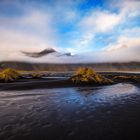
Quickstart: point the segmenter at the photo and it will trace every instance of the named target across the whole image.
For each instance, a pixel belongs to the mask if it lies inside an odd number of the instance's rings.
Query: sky
[[[10,60],[11,61],[29,61],[34,62],[67,63],[92,62],[90,63],[101,62],[117,62],[140,61],[140,0],[0,0],[0,61]],[[72,57],[66,56],[58,57],[52,54],[39,58],[30,58],[21,53],[21,51],[36,52],[40,51],[47,48],[53,48],[61,52],[69,52],[74,55]]]

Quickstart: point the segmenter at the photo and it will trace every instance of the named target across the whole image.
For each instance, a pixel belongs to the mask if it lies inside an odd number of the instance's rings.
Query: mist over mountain
[[[119,62],[117,63],[126,62],[131,62],[133,61],[140,62],[140,56],[139,58],[140,48],[140,40],[135,40],[135,44],[133,41],[134,40],[127,40],[129,44],[130,45],[123,45],[117,44],[117,45],[113,47],[109,46],[101,51],[87,51],[83,53],[80,51],[74,54],[71,54],[73,53],[69,51],[69,52],[65,49],[61,50],[52,48],[42,49],[38,50],[34,49],[31,50],[25,49],[22,51],[18,50],[8,51],[2,52],[0,57],[0,61],[17,61],[21,62],[23,61],[33,63],[76,63],[106,63]]]

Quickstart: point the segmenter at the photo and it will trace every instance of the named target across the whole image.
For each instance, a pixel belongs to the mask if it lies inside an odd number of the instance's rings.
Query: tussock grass
[[[76,72],[70,79],[71,80],[75,83],[87,83],[91,84],[89,83],[100,84],[106,84],[113,83],[113,81],[104,77],[101,75],[96,73],[93,69],[89,68],[79,68]]]
[[[19,79],[20,75],[20,73],[15,70],[10,68],[8,68],[4,69],[1,73],[0,71],[0,81],[6,82],[10,82],[15,81],[18,79]]]

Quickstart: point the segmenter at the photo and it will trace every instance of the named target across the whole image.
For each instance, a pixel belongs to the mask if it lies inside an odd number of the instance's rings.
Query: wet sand
[[[51,80],[53,79],[28,79],[20,80],[16,82],[2,83],[0,83],[0,90],[22,90],[35,89],[50,88],[65,87],[70,87],[74,85],[67,80],[65,80],[58,78],[57,79],[53,80],[55,79]]]
[[[77,87],[65,88],[43,89],[10,91],[0,91],[0,139],[3,140],[56,140],[109,140],[114,140],[135,139],[135,137],[140,138],[140,97],[140,86],[126,83],[122,83],[113,85],[97,87]]]
[[[89,86],[93,87],[94,86],[101,86],[106,84],[83,84],[85,83],[81,84],[77,84],[72,82],[72,81],[65,79],[55,78],[57,79],[33,79],[19,80],[18,82],[4,83],[0,83],[0,91],[7,90],[24,90],[39,89],[57,88],[76,87],[84,87]]]

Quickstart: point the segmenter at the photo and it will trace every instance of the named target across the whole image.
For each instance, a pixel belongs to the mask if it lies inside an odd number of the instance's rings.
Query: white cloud
[[[134,17],[139,16],[140,12],[139,13],[140,1],[138,0],[139,1],[135,0],[127,0],[123,2],[120,2],[120,6],[122,11],[120,11],[129,17]]]
[[[81,20],[80,25],[81,28],[89,31],[90,32],[96,32],[94,33],[101,32],[108,32],[114,28],[116,26],[122,22],[121,18],[122,20],[122,18],[120,14],[116,15],[118,14],[107,12],[109,11],[101,11],[97,10],[99,11],[94,11],[91,13],[86,17]]]
[[[2,31],[1,29],[0,36],[0,46],[1,44],[0,50],[2,51],[6,50],[4,51],[10,51],[8,50],[13,51],[18,50],[18,51],[23,49],[32,50],[34,48],[35,51],[36,49],[39,50],[42,44],[43,45],[45,46],[45,43],[47,43],[40,38],[36,36],[29,34],[23,33],[13,30],[9,30],[3,29]]]
[[[5,29],[9,28],[10,29],[21,30],[21,32],[25,32],[26,30],[27,34],[30,33],[38,33],[40,35],[44,35],[49,38],[51,37],[49,36],[53,36],[55,31],[52,25],[53,21],[52,23],[52,18],[51,14],[46,11],[43,11],[35,9],[27,9],[27,10],[22,16],[18,17],[19,16],[11,18],[7,17],[0,17],[0,25],[2,29],[7,28]]]
[[[12,60],[23,61],[36,62],[61,63],[70,63],[89,62],[94,63],[101,62],[121,62],[136,61],[140,61],[140,56],[139,58],[140,50],[140,38],[138,38],[122,37],[124,36],[120,37],[116,43],[108,45],[109,46],[105,47],[103,51],[95,52],[92,51],[88,52],[84,51],[84,53],[81,52],[73,57],[61,56],[63,57],[57,57],[57,55],[50,55],[52,54],[43,57],[37,58],[30,58],[24,55],[18,51],[17,50],[12,52],[5,51],[8,53],[7,57],[4,58],[4,60]],[[74,53],[78,50],[71,49],[73,48],[68,48],[67,51],[74,52]],[[30,51],[34,51],[34,44],[32,48]],[[40,50],[41,46],[37,49]],[[12,47],[13,49],[15,48],[13,47]],[[78,48],[79,50],[81,49],[79,48]],[[1,56],[2,58],[2,55]]]
[[[133,38],[121,36],[116,42],[116,43],[109,45],[103,49],[103,51],[96,54],[97,63],[98,62],[119,62],[136,61],[140,61],[140,56],[139,58],[140,50],[140,37],[136,38]]]
[[[98,16],[96,21],[96,25],[95,25],[97,29],[97,31],[106,32],[107,30],[107,32],[112,29],[117,25],[120,24],[121,20],[121,17],[119,15],[108,13],[98,13],[98,15],[96,16]]]
[[[129,30],[131,29],[120,29],[121,25],[125,26],[124,25],[130,22],[129,20],[134,17],[137,17],[139,14],[140,1],[134,1],[128,0],[126,1],[120,1],[116,3],[116,1],[114,1],[112,5],[113,9],[116,5],[119,9],[120,10],[116,13],[114,13],[110,11],[98,9],[94,10],[96,9],[91,10],[85,17],[82,17],[78,25],[79,25],[78,27],[81,33],[79,37],[77,37],[77,39],[73,41],[73,44],[76,46],[75,49],[80,50],[79,48],[81,47],[81,50],[85,51],[86,50],[82,49],[83,45],[87,47],[88,50],[91,46],[94,51],[94,46],[92,46],[92,42],[94,45],[94,42],[97,43],[95,39],[93,38],[97,35],[95,34],[113,33],[119,30],[121,30],[122,37],[123,36],[127,36],[134,37],[139,36],[139,32],[140,33],[138,28],[133,29]],[[106,38],[103,39],[106,40]]]
[[[48,41],[47,41],[43,39],[38,37],[38,36],[32,34],[28,34],[21,32],[23,33],[14,30],[4,29],[0,31],[0,50],[1,54],[0,57],[0,61],[7,60],[24,60],[20,58],[25,58],[25,60],[26,60],[30,58],[27,58],[21,56],[23,55],[19,52],[22,51],[37,52],[42,50],[46,48],[56,48],[56,46]]]
[[[112,45],[112,44],[107,46],[107,47],[104,48],[105,51],[113,51],[117,49],[126,48],[138,46],[140,46],[140,37],[136,38],[132,38],[123,36],[121,36],[117,41],[116,43]]]
[[[50,26],[51,22],[52,18],[51,20],[51,15],[46,12],[41,11],[37,10],[33,10],[29,9],[31,10],[24,14],[26,15],[21,18],[22,19],[17,19],[16,21],[17,23],[26,25],[36,27],[34,28],[39,28],[39,29],[43,28],[47,26]]]
[[[94,11],[94,10],[91,12],[86,16],[81,18],[81,19],[78,24],[78,27],[77,27],[80,33],[79,36],[75,37],[77,38],[71,41],[72,46],[76,46],[73,48],[79,52],[79,51],[83,52],[87,50],[91,49],[90,47],[94,50],[93,46],[91,46],[92,44],[95,40],[96,39],[94,39],[97,33],[104,33],[109,32],[115,28],[113,27],[115,27],[123,22],[122,20],[122,16],[119,14],[111,13],[107,11],[102,11],[98,10]]]

